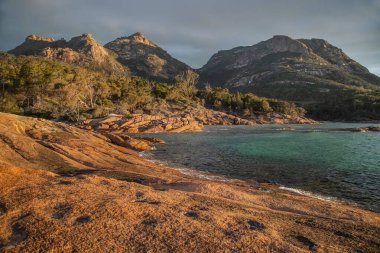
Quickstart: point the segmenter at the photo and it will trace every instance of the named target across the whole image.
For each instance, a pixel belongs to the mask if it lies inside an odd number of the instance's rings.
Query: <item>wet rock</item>
[[[63,185],[69,185],[74,184],[70,181],[65,180],[61,180],[57,183]]]
[[[352,235],[349,234],[345,232],[341,231],[334,231],[334,235],[335,234],[338,236],[348,238],[352,238]]]
[[[329,130],[336,131],[340,131],[357,132],[380,132],[380,127],[378,126],[367,126],[369,127],[352,128],[343,128],[335,129],[331,129]]]
[[[86,215],[78,217],[75,221],[76,224],[79,224],[91,222],[91,220],[92,220],[90,216]]]
[[[197,212],[193,211],[188,211],[190,212],[186,212],[185,215],[186,216],[192,218],[198,218],[199,216],[199,214]]]
[[[146,218],[148,219],[145,219],[140,223],[147,226],[153,226],[157,224],[157,220],[153,218]]]
[[[0,215],[5,213],[9,210],[8,209],[5,204],[5,203],[0,200]]]
[[[19,222],[16,222],[11,226],[12,230],[12,234],[10,238],[9,239],[9,244],[7,245],[15,245],[27,239],[28,235],[28,233],[24,226]]]
[[[136,198],[140,198],[144,196],[144,193],[142,192],[136,192],[135,196]]]
[[[315,243],[308,238],[301,235],[299,235],[295,237],[299,243],[300,242],[303,245],[307,247],[310,250],[315,250],[317,246]]]
[[[139,203],[144,203],[154,205],[159,205],[162,203],[159,201],[155,201],[147,199],[139,199],[134,202]]]
[[[380,132],[380,126],[370,126],[366,128],[370,131],[376,132]]]
[[[154,143],[158,143],[162,144],[166,142],[165,141],[161,139],[157,138],[145,137],[140,137],[142,138],[137,138],[135,139],[140,139],[148,141]]]
[[[65,218],[67,214],[69,214],[72,210],[72,206],[70,204],[64,203],[59,203],[54,207],[54,211],[56,211],[52,214],[52,218],[57,219],[61,219]]]
[[[253,230],[263,230],[265,228],[264,224],[261,223],[253,220],[247,220],[246,223],[248,229]]]

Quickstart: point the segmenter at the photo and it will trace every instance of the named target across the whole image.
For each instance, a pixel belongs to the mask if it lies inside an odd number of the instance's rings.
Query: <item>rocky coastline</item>
[[[173,133],[202,131],[205,125],[245,125],[268,124],[316,124],[319,122],[303,117],[294,117],[289,115],[275,114],[262,115],[253,117],[246,119],[223,112],[213,110],[202,107],[183,108],[183,110],[177,110],[155,115],[143,114],[121,115],[111,114],[102,118],[82,120],[75,124],[76,127],[87,130],[99,132],[108,138],[114,144],[134,149],[139,151],[152,149],[155,143],[161,143],[164,141],[154,138],[142,138],[131,136],[131,134],[142,133],[147,133],[168,132]]]
[[[132,133],[169,132],[186,132],[201,131],[204,125],[245,125],[268,124],[318,124],[318,122],[304,117],[294,116],[276,113],[256,116],[250,116],[250,118],[244,118],[223,112],[204,108],[203,107],[178,110],[173,112],[154,115],[144,114],[134,114],[126,116],[113,114],[102,118],[84,120],[77,123],[76,126],[83,129],[100,131],[104,132],[125,133]]]
[[[45,120],[0,113],[0,252],[71,251],[123,251],[144,252],[151,249],[157,252],[170,251],[175,248],[177,252],[238,251],[253,252],[265,250],[279,252],[297,252],[324,251],[345,252],[355,250],[375,253],[379,246],[380,220],[379,214],[364,210],[342,203],[321,200],[279,189],[277,186],[235,180],[227,181],[218,181],[186,175],[175,169],[155,164],[140,157],[138,153],[123,145],[116,145],[120,140],[97,132],[81,129],[62,123]],[[142,139],[154,142],[159,140],[149,139]]]

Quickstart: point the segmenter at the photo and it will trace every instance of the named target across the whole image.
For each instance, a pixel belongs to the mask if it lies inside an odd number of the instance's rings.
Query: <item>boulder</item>
[[[160,125],[154,125],[156,126],[152,126],[142,130],[141,132],[153,133],[156,132],[163,132],[164,130],[164,128]]]
[[[122,146],[127,148],[131,148],[137,150],[151,150],[153,147],[150,142],[142,139],[132,138],[128,136],[124,135],[117,135],[108,133],[104,133],[104,137],[105,136],[113,143],[117,145]]]
[[[110,117],[106,117],[100,121],[98,122],[102,124],[107,124],[116,122],[121,120],[122,118],[122,116],[108,116]]]
[[[139,131],[140,130],[136,127],[132,127],[125,130],[127,131],[124,132],[133,133],[138,133]]]
[[[82,124],[87,125],[91,123],[92,121],[92,119],[86,119],[88,120],[84,120],[83,119]]]
[[[150,142],[154,143],[158,143],[162,144],[166,142],[165,141],[161,139],[157,138],[147,137],[139,137],[141,138],[137,138],[135,139],[140,139]]]
[[[106,129],[109,129],[111,127],[107,124],[100,124],[95,127],[100,130]]]
[[[144,140],[132,138],[130,140],[126,140],[124,143],[124,146],[138,150],[151,150],[153,147],[150,142]]]
[[[369,131],[380,132],[380,126],[370,126],[368,127],[367,127]]]

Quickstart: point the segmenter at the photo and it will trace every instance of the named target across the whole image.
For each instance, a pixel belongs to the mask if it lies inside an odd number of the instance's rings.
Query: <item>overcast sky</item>
[[[126,0],[0,0],[0,50],[8,50],[23,42],[27,35],[34,34],[51,37],[68,39],[86,32],[92,33],[97,40],[104,44],[118,37],[125,36],[140,31],[175,57],[195,68],[201,67],[217,50],[228,49],[242,45],[251,45],[270,38],[276,34],[287,35],[294,38],[323,38],[342,49],[352,58],[369,68],[371,72],[380,75],[380,0],[140,0],[136,1]]]

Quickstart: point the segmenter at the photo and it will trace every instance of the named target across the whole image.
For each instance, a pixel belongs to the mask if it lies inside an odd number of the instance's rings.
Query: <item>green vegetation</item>
[[[159,112],[161,108],[170,103],[188,106],[204,105],[216,109],[235,113],[247,116],[254,114],[262,114],[274,112],[297,115],[303,115],[304,110],[295,106],[294,104],[271,99],[260,98],[252,94],[231,93],[226,89],[217,88],[213,89],[207,88],[200,90],[196,89],[196,76],[189,73],[177,77],[176,84],[172,85],[164,83],[146,80],[142,78],[108,74],[35,57],[15,56],[0,52],[0,111],[55,119],[75,121],[85,118],[91,118],[104,116],[110,113],[117,113],[126,114],[140,112],[153,114]]]
[[[363,82],[355,82],[350,79],[350,84],[313,76],[309,76],[299,73],[283,72],[277,76],[256,84],[252,87],[248,86],[241,92],[247,92],[252,89],[255,94],[260,96],[274,98],[279,98],[286,101],[292,101],[301,106],[307,111],[307,116],[314,119],[319,120],[352,121],[380,120],[380,87]]]
[[[219,87],[212,89],[208,86],[204,89],[199,91],[197,96],[204,100],[206,106],[214,108],[214,109],[227,111],[231,113],[237,113],[244,116],[249,116],[253,114],[264,114],[274,112],[286,114],[296,116],[303,116],[306,111],[302,108],[298,107],[293,103],[281,101],[274,99],[270,99],[257,96],[251,93],[246,93],[244,94],[240,92],[232,93],[231,94],[227,88],[219,88]]]

